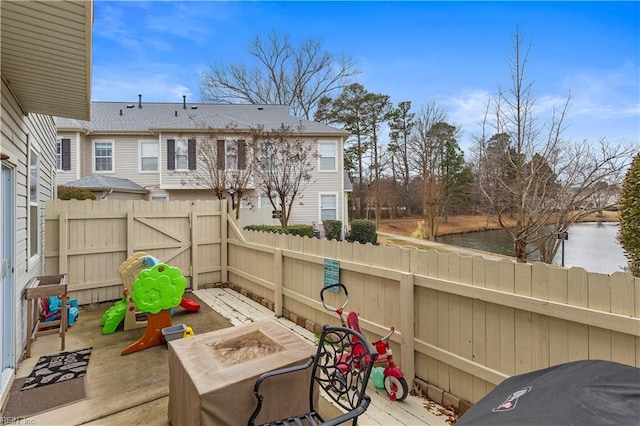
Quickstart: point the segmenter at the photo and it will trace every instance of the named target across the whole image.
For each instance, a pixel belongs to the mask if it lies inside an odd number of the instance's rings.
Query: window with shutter
[[[237,170],[237,148],[235,140],[225,140],[225,169],[230,171]]]
[[[188,143],[186,139],[177,139],[175,145],[175,150],[176,160],[175,162],[176,166],[176,170],[188,170]]]

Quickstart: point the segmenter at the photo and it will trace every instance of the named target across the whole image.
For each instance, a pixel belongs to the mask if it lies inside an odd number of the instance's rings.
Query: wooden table
[[[169,396],[168,417],[173,426],[188,425],[246,425],[257,404],[253,389],[257,377],[264,372],[305,363],[316,351],[315,347],[302,339],[290,330],[273,320],[265,320],[232,327],[169,342]],[[275,377],[264,382],[261,388],[265,395],[265,402],[258,418],[258,423],[308,411],[310,380],[310,369],[292,374]]]
[[[31,343],[39,336],[48,334],[59,333],[61,340],[61,351],[65,350],[65,334],[68,322],[67,315],[67,274],[61,274],[36,277],[30,280],[25,290],[25,298],[27,302],[27,329],[28,331],[26,349],[26,356],[28,359],[31,355]],[[61,300],[61,314],[59,320],[43,322],[40,317],[40,297],[58,296]]]

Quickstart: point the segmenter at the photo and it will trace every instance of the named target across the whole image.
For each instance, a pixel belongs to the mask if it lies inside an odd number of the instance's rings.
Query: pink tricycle
[[[391,327],[389,333],[380,339],[373,342],[378,354],[374,366],[384,366],[384,385],[385,389],[391,401],[403,401],[407,396],[409,391],[407,382],[401,369],[394,363],[389,341],[394,332],[394,327]],[[344,310],[349,301],[348,292],[346,286],[342,284],[335,284],[324,287],[321,291],[321,300],[324,308],[339,315],[342,325],[350,328],[362,334],[359,325],[359,321],[358,314],[353,311],[348,313],[346,324],[343,316]],[[345,301],[341,307],[335,308],[329,305],[325,301],[325,292],[328,290],[338,294],[341,288],[344,291]]]

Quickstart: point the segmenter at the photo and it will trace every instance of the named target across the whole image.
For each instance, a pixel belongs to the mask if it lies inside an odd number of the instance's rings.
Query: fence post
[[[198,213],[193,210],[193,206],[191,206],[190,216],[189,216],[191,231],[191,254],[190,258],[191,262],[191,284],[193,290],[199,290],[199,281],[198,272],[199,268],[198,261],[198,233],[199,229],[198,220]]]
[[[135,241],[134,230],[134,215],[133,211],[127,211],[126,237],[127,251],[125,259],[130,257],[134,252],[134,245]]]
[[[274,269],[273,267],[274,275],[274,311],[276,317],[282,317],[283,305],[283,262],[282,249],[276,248],[274,254]]]
[[[225,283],[229,282],[228,273],[228,240],[227,242],[228,234],[228,222],[229,218],[228,211],[228,204],[226,199],[222,199],[220,202],[220,218],[221,252],[221,282]]]
[[[68,213],[59,213],[59,238],[58,242],[59,246],[58,271],[59,274],[64,274],[68,272],[68,258],[67,251],[69,235],[68,234]]]
[[[400,287],[399,310],[402,312],[400,324],[401,334],[401,354],[400,365],[411,390],[415,376],[415,359],[414,354],[415,350],[414,335],[414,275],[409,273],[401,273],[400,280]]]

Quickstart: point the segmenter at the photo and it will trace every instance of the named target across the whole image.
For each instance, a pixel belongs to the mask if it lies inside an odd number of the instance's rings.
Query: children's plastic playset
[[[124,355],[154,346],[180,338],[194,336],[193,330],[184,324],[172,325],[171,318],[174,309],[179,306],[190,312],[197,312],[201,306],[195,301],[183,297],[186,286],[186,281],[180,269],[163,263],[154,257],[144,252],[138,252],[126,259],[119,268],[118,272],[123,284],[123,298],[106,311],[101,320],[100,324],[103,328],[103,334],[109,334],[115,332],[119,325],[124,321],[124,330],[129,330],[146,327],[145,333],[135,342],[125,348],[121,353]]]

